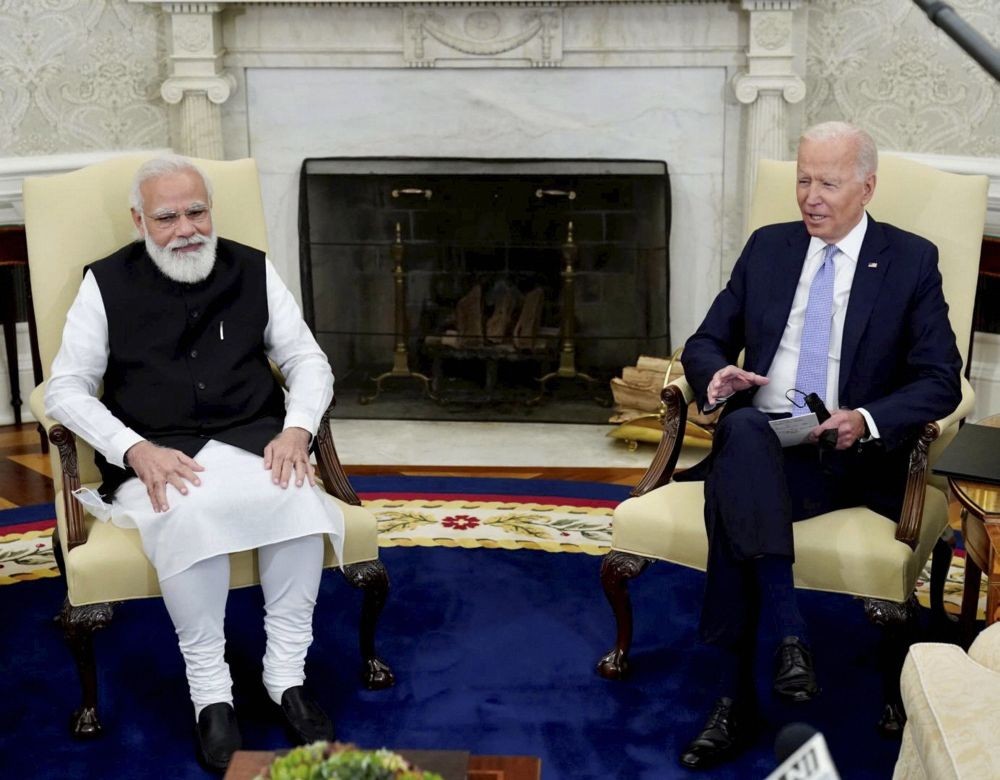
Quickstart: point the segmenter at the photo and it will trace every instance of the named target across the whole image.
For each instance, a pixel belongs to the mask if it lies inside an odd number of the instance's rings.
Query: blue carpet
[[[37,505],[31,505],[0,510],[0,529],[7,526],[25,523],[34,521],[51,520],[55,518],[55,507],[51,502]]]
[[[366,692],[359,686],[356,621],[361,597],[333,571],[324,574],[308,668],[309,686],[337,722],[338,737],[366,747],[465,749],[477,753],[540,755],[545,779],[696,777],[676,766],[676,755],[704,719],[710,672],[698,666],[695,633],[703,574],[665,564],[652,565],[632,586],[636,623],[632,676],[627,681],[607,682],[594,673],[595,662],[612,643],[615,627],[598,582],[599,558],[588,555],[478,549],[390,548],[381,550],[393,587],[379,627],[379,652],[396,670],[397,686],[386,691]],[[4,627],[0,655],[0,776],[43,778],[205,778],[193,757],[191,709],[182,664],[168,617],[160,600],[130,602],[118,607],[112,626],[96,635],[104,737],[84,744],[70,739],[65,725],[80,696],[75,670],[52,619],[64,595],[58,579],[0,587],[0,616]],[[761,732],[751,749],[734,762],[707,775],[713,778],[762,778],[774,767],[772,749],[776,732],[788,721],[806,721],[824,733],[843,778],[890,778],[899,744],[879,739],[874,726],[881,708],[880,680],[875,667],[877,631],[865,621],[859,603],[846,597],[802,592],[802,609],[811,626],[823,696],[799,708],[773,702],[768,692],[769,658],[760,661]],[[259,678],[264,641],[259,588],[232,592],[227,616],[228,654],[234,677],[237,709],[247,749],[277,749],[287,744]],[[519,487],[537,493],[541,486],[521,481]],[[360,491],[369,489],[360,478],[352,480]]]
[[[413,492],[421,494],[459,493],[467,495],[495,495],[522,496],[526,494],[556,498],[598,499],[619,502],[628,497],[631,488],[627,486],[594,482],[535,479],[420,476],[354,476],[349,479],[356,492],[360,494],[381,492],[388,493],[404,493]]]

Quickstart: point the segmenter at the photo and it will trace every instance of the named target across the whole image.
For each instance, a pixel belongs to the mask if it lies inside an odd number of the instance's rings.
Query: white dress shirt
[[[75,492],[76,497],[96,518],[139,531],[144,551],[162,580],[181,572],[200,560],[310,535],[327,534],[339,561],[343,562],[344,516],[336,502],[319,488],[290,480],[286,490],[274,483],[260,456],[212,439],[194,458],[205,470],[199,473],[200,484],[182,494],[172,485],[165,486],[169,510],[159,513],[154,512],[144,484],[134,476],[119,487],[110,505],[86,487]],[[109,462],[122,467],[126,450],[144,438],[115,417],[97,397],[109,356],[108,327],[101,291],[92,273],[87,273],[68,315],[65,331],[46,391],[46,412],[100,451]],[[282,371],[288,387],[284,428],[302,427],[313,436],[332,397],[333,378],[329,363],[304,322],[292,295],[266,260],[266,288],[269,319],[263,336],[266,353]]]
[[[786,393],[795,387],[803,325],[811,284],[823,261],[823,253],[826,243],[821,238],[811,237],[784,331],[776,353],[767,374],[770,383],[759,388],[753,399],[754,406],[762,411],[772,413],[787,413],[792,411],[792,404]],[[844,325],[852,285],[868,223],[867,214],[863,212],[861,220],[845,237],[836,243],[838,251],[834,256],[835,271],[828,359],[827,384],[824,402],[831,413],[839,409],[840,360]],[[868,411],[859,408],[867,423],[870,435],[877,438],[878,431]],[[802,396],[792,395],[798,403],[803,403]]]
[[[124,455],[131,446],[143,440],[142,436],[112,415],[97,396],[107,365],[109,353],[107,320],[100,289],[93,274],[88,270],[68,314],[61,347],[53,363],[45,397],[47,413],[82,437],[114,465],[124,468]],[[269,358],[278,366],[286,380],[288,389],[284,427],[300,427],[315,435],[321,418],[333,397],[333,377],[327,359],[304,322],[293,297],[268,259],[266,265],[266,288],[269,319],[264,333],[265,348]]]

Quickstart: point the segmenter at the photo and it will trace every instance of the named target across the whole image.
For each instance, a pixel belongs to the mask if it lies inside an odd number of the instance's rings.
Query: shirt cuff
[[[860,439],[861,442],[867,442],[875,439],[879,439],[880,435],[877,427],[869,412],[863,408],[857,408],[856,410],[864,417],[867,427],[869,435]]]
[[[285,430],[294,427],[300,428],[306,430],[310,435],[310,444],[316,433],[313,421],[311,415],[292,412],[286,412],[283,428]]]
[[[110,464],[123,468],[128,468],[124,461],[124,457],[128,450],[136,444],[146,439],[130,428],[125,427],[110,439],[108,450],[104,455]]]

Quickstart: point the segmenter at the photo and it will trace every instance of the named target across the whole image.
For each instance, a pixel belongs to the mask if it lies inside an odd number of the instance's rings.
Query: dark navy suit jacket
[[[863,407],[872,415],[887,452],[909,442],[924,424],[951,414],[961,400],[961,359],[947,315],[935,245],[921,237],[869,218],[850,294],[843,333],[839,383],[840,405],[847,408]],[[686,344],[681,358],[685,373],[697,395],[699,407],[705,406],[708,383],[717,370],[736,361],[740,352],[745,349],[744,369],[767,375],[783,333],[811,237],[800,221],[763,227],[751,234],[726,287],[717,297],[700,327]],[[727,411],[750,404],[756,388],[733,397],[727,405]]]

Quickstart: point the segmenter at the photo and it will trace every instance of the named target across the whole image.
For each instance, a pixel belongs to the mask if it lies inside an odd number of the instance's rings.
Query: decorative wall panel
[[[809,5],[806,116],[809,123],[838,118],[851,120],[869,129],[882,149],[986,157],[1000,157],[1000,86],[910,0],[818,0]],[[1000,6],[996,0],[951,0],[956,13],[995,45],[1000,45]]]
[[[48,155],[58,152],[163,147],[169,145],[167,111],[158,91],[166,73],[166,51],[162,34],[162,14],[158,7],[131,5],[123,0],[0,0],[0,156]]]

